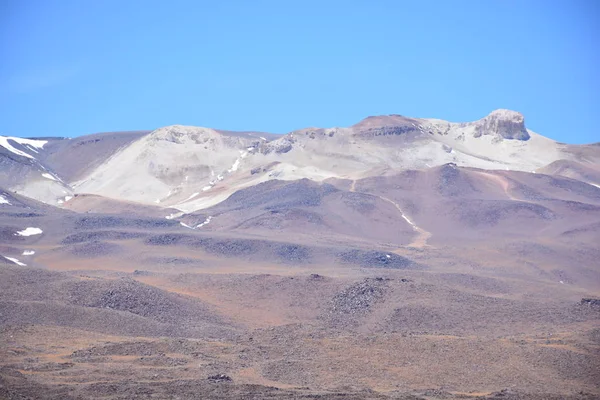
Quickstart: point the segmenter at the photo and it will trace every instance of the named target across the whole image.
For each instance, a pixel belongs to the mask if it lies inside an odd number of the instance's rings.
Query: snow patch
[[[63,204],[67,202],[73,198],[73,196],[65,196],[64,199],[61,199],[57,200],[58,205],[59,204]]]
[[[237,159],[235,161],[231,168],[226,171],[229,173],[231,173],[237,171],[240,165],[242,159],[243,159],[248,156],[248,152],[240,150],[240,157]]]
[[[5,204],[12,205],[4,196],[0,195],[0,204]]]
[[[9,151],[13,153],[27,158],[34,159],[34,157],[28,154],[13,147],[9,142],[9,139],[21,145],[27,146],[33,151],[37,153],[37,149],[41,149],[49,141],[41,140],[36,140],[26,139],[14,137],[10,137],[0,136],[0,145]]]
[[[165,217],[166,219],[170,220],[172,219],[181,217],[183,214],[184,216],[184,212],[176,212],[178,213],[173,213]]]
[[[193,230],[194,228],[182,222],[180,222],[181,227],[182,226]]]
[[[14,235],[23,236],[27,236],[38,235],[43,233],[42,229],[34,227],[29,227],[25,229],[14,234]]]
[[[4,256],[2,256],[6,259],[13,262],[14,263],[20,266],[27,266],[26,264],[19,261],[18,259],[10,257]]]
[[[213,187],[214,183],[211,182],[209,185],[202,188],[202,191],[207,191],[211,189]]]
[[[27,250],[23,251],[22,255],[27,256],[34,255],[35,253],[35,251],[31,250]]]
[[[52,175],[48,173],[42,173],[42,175],[43,177],[54,181],[58,181],[58,179]]]
[[[238,157],[230,169],[227,171],[230,173],[237,171],[238,167],[239,169],[240,161],[241,161]]]
[[[39,149],[42,149],[47,142],[49,141],[45,140],[41,140],[27,139],[21,138],[11,137],[8,139],[10,139],[20,144]]]
[[[406,220],[409,224],[415,228],[416,228],[416,226],[406,215],[402,214],[402,218]]]
[[[210,223],[212,219],[212,216],[208,216],[205,220],[205,221],[200,224],[197,225],[196,228],[199,228],[204,226]]]
[[[192,199],[200,194],[201,193],[195,192],[197,193],[194,193],[181,203],[184,203]]]
[[[386,256],[389,260],[391,257],[391,255],[387,254],[386,253]]]

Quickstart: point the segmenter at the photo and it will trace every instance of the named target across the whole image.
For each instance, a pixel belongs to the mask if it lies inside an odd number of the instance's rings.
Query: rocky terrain
[[[148,131],[94,134],[71,139],[0,137],[0,399],[45,399],[237,398],[251,399],[593,399],[600,394],[600,146],[559,144],[527,129],[522,114],[499,109],[478,121],[459,123],[394,115],[369,117],[348,128],[306,128],[283,135],[174,126]]]

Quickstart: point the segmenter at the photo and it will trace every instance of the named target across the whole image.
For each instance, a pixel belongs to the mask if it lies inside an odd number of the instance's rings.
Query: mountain
[[[528,130],[521,114],[507,110],[497,110],[480,120],[469,123],[452,123],[440,120],[409,118],[398,115],[369,117],[348,128],[307,128],[279,136],[253,132],[231,132],[195,127],[171,126],[151,131],[96,134],[73,139],[34,141],[38,146],[20,144],[9,138],[2,139],[4,171],[11,171],[0,180],[2,186],[52,204],[74,193],[83,193],[149,204],[159,204],[190,212],[217,204],[238,190],[273,179],[292,180],[307,178],[314,181],[322,181],[329,178],[354,179],[395,173],[402,170],[433,168],[450,162],[459,166],[499,170],[553,172],[551,163],[581,163],[588,183],[598,184],[594,169],[600,157],[600,149],[596,146],[576,146],[560,144]],[[57,183],[46,182],[38,176],[55,177]]]
[[[521,113],[498,109],[478,121],[459,123],[394,115],[368,117],[349,127],[307,128],[280,135],[249,131],[239,132],[175,125],[148,131],[98,133],[70,139],[0,137],[0,398],[193,398],[202,393],[203,398],[500,399],[590,399],[600,396],[600,263],[600,146],[561,144],[529,130]]]

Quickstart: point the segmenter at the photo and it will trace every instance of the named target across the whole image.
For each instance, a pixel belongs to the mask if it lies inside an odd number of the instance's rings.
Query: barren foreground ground
[[[592,399],[600,394],[600,189],[564,178],[509,172],[487,172],[450,166],[363,180],[332,180],[328,183],[272,181],[240,192],[215,207],[173,219],[164,218],[167,210],[82,195],[71,200],[72,212],[6,193],[0,216],[0,361],[0,399],[181,399],[242,398],[403,399],[493,398],[514,399]],[[41,234],[18,235],[26,229]]]
[[[404,256],[389,252],[390,257],[409,257],[415,265],[404,268],[373,268],[342,264],[255,265],[250,261],[217,258],[182,246],[161,247],[160,252],[133,242],[119,242],[121,257],[67,257],[49,251],[36,260],[47,268],[3,265],[0,286],[0,373],[1,377],[0,396],[7,398],[295,398],[592,398],[600,394],[600,306],[581,302],[587,291],[560,282],[551,274],[501,261],[497,271],[486,265],[450,264],[441,250],[406,249]],[[497,260],[497,250],[486,248],[490,260]],[[483,256],[463,251],[464,259]],[[548,276],[530,284],[532,275]]]

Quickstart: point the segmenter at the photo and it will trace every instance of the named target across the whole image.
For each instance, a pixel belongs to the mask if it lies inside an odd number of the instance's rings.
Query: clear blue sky
[[[0,0],[0,134],[19,136],[73,136],[102,131],[149,129],[171,124],[185,124],[235,130],[258,130],[281,133],[308,126],[348,126],[367,116],[393,113],[416,117],[432,117],[456,121],[477,120],[498,107],[522,111],[529,129],[561,141],[579,143],[600,141],[600,0],[533,1],[489,0],[467,1],[358,1],[346,0],[258,1]]]

